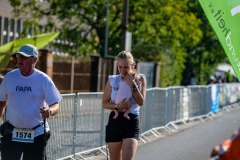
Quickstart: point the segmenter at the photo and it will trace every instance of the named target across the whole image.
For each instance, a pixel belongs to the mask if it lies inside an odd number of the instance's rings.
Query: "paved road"
[[[225,112],[221,115],[216,116],[213,120],[209,120],[205,123],[202,123],[191,127],[168,136],[164,138],[161,138],[155,141],[139,146],[134,160],[208,160],[212,148],[217,144],[230,137],[235,130],[239,128],[240,124],[240,108],[236,108],[229,112]]]

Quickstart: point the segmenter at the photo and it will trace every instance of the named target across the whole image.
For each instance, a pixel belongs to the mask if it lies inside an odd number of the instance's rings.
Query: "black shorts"
[[[110,116],[109,114],[109,119],[108,123],[106,127],[106,136],[105,141],[108,142],[120,142],[127,138],[133,138],[138,140],[139,138],[139,130],[140,132],[139,125],[139,116],[131,113],[129,113],[130,120],[129,120],[123,116],[124,112],[119,112],[119,117],[118,115],[117,119],[113,119],[113,118],[115,114],[114,112],[111,112]]]
[[[44,152],[47,143],[45,143],[43,134],[38,136],[34,138],[34,143],[30,143],[18,142],[12,141],[12,133],[8,134],[8,135],[1,137],[1,156],[2,160],[18,160],[22,157],[21,156],[23,152],[23,160],[44,160],[45,156]],[[50,137],[50,131],[48,132],[46,132],[46,140],[47,142]]]

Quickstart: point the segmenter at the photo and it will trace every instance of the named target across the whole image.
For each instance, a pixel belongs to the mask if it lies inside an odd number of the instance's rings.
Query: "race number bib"
[[[18,128],[14,128],[13,130],[12,141],[23,142],[30,143],[34,143],[34,136],[35,130],[31,129],[24,129]]]

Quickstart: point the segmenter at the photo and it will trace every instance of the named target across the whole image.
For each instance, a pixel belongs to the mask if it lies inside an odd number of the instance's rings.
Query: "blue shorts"
[[[123,116],[124,114],[124,112],[119,112],[119,117],[118,115],[117,119],[113,119],[113,118],[115,114],[114,112],[111,112],[110,116],[109,114],[109,119],[108,123],[106,127],[106,136],[105,141],[108,142],[120,142],[127,138],[133,138],[138,140],[139,138],[139,131],[140,133],[139,124],[139,116],[134,114],[130,113],[128,115],[130,118],[130,120],[129,120]]]

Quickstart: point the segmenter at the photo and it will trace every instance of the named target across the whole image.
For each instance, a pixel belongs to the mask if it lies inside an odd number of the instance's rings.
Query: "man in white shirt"
[[[2,138],[1,139],[1,154],[2,160],[16,160],[20,158],[23,153],[23,160],[43,160],[45,156],[44,151],[46,147],[46,140],[48,140],[50,136],[50,131],[48,123],[43,123],[48,117],[56,115],[59,111],[59,103],[62,99],[62,97],[51,79],[44,73],[36,69],[35,67],[38,57],[38,51],[35,46],[28,44],[22,46],[16,54],[19,68],[12,71],[6,74],[0,86],[0,116],[2,116],[7,106],[5,128],[1,127]],[[45,125],[45,131],[43,130]]]

